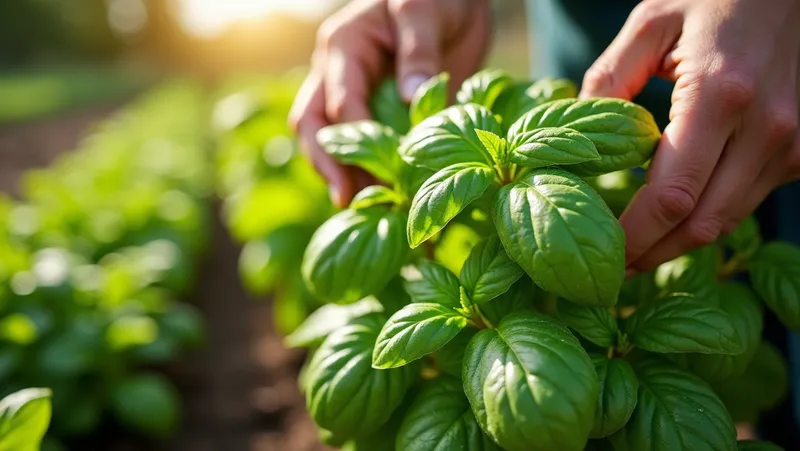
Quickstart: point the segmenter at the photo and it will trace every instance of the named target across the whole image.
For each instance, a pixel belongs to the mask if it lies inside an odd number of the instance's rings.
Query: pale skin
[[[651,77],[663,77],[675,81],[669,122],[647,173],[647,180],[620,219],[626,235],[626,262],[629,275],[646,270],[710,242],[736,226],[778,186],[800,178],[800,132],[798,128],[798,94],[800,50],[800,0],[645,0],[635,8],[617,37],[588,70],[582,84],[581,97],[615,97],[633,99]],[[490,2],[486,0],[356,0],[322,24],[310,74],[295,102],[290,118],[311,161],[330,184],[333,202],[344,207],[358,190],[371,182],[365,172],[339,165],[322,151],[314,139],[317,130],[329,124],[370,118],[366,100],[377,83],[387,75],[396,75],[406,101],[425,79],[442,71],[449,71],[455,86],[480,67],[490,39]]]

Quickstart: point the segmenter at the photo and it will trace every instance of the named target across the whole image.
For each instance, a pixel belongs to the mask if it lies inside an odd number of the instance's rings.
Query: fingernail
[[[341,196],[338,189],[335,186],[331,185],[329,187],[329,195],[332,202],[336,207],[341,208],[343,207],[342,202]]]
[[[407,75],[401,84],[401,94],[406,100],[410,101],[413,97],[416,92],[421,85],[431,77],[423,74],[417,73]]]

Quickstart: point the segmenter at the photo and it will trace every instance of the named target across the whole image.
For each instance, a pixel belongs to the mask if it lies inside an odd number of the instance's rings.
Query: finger
[[[326,103],[325,108],[328,120],[333,123],[349,122],[368,119],[371,117],[368,106],[369,93],[372,82],[367,70],[357,58],[349,49],[338,47],[330,51],[325,80]]]
[[[489,49],[491,29],[491,22],[490,5],[486,2],[481,1],[474,4],[474,8],[466,19],[468,21],[463,27],[460,33],[452,38],[448,38],[446,51],[442,57],[444,67],[448,69],[450,76],[449,91],[450,99],[454,98],[463,81],[473,74],[477,69],[481,67]]]
[[[680,80],[676,89],[691,90],[691,94],[683,93],[684,99],[672,106],[680,111],[666,128],[647,174],[647,181],[635,196],[620,218],[622,226],[626,233],[626,258],[629,266],[691,214],[696,207],[736,123],[737,112],[728,105],[731,100],[727,95],[733,95],[725,85],[718,82],[698,82],[696,86],[681,84]]]
[[[396,0],[389,3],[391,15],[394,19],[397,32],[397,44],[396,65],[401,97],[410,102],[415,92],[423,82],[440,72],[442,67],[441,59],[442,31],[439,13],[435,2],[411,0]]]
[[[580,97],[617,97],[630,100],[640,92],[651,77],[662,71],[663,60],[679,36],[681,29],[681,19],[678,11],[667,2],[651,2],[640,2],[631,13],[619,34],[589,69],[584,76]]]
[[[313,72],[306,80],[298,94],[297,99],[290,114],[290,120],[297,133],[300,145],[307,157],[315,168],[329,183],[332,202],[338,207],[344,207],[353,196],[354,187],[348,169],[340,165],[320,147],[316,139],[317,132],[323,127],[328,125],[324,110],[324,88],[321,76]]]

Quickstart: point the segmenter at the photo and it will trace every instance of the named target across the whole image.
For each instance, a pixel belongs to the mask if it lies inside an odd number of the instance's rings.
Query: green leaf
[[[249,292],[259,295],[265,295],[272,292],[289,276],[289,272],[298,272],[301,262],[303,252],[313,232],[312,228],[306,225],[288,225],[275,230],[262,238],[252,240],[247,242],[241,252],[238,263],[239,275]]]
[[[508,315],[514,312],[526,310],[533,310],[535,297],[535,288],[533,283],[528,276],[523,276],[509,288],[509,290],[489,302],[480,305],[479,309],[483,317],[495,325]]]
[[[588,161],[599,160],[600,156],[593,142],[579,132],[564,127],[544,127],[520,134],[509,136],[508,141],[509,154],[511,162],[525,167],[536,168],[554,165],[571,165]]]
[[[783,448],[771,442],[766,441],[744,440],[737,441],[738,451],[785,451]]]
[[[482,130],[475,130],[476,134],[483,145],[490,154],[496,163],[505,164],[507,161],[507,143],[505,139],[491,132]]]
[[[501,450],[481,430],[463,390],[460,380],[448,377],[439,377],[426,385],[414,401],[401,425],[397,438],[396,449],[406,451],[460,450],[467,451],[478,451]]]
[[[504,293],[525,273],[507,254],[498,237],[494,235],[479,242],[472,250],[461,270],[460,279],[462,285],[466,290],[473,303],[480,304],[485,303]]]
[[[555,100],[577,97],[578,92],[577,87],[573,82],[567,79],[559,79],[547,77],[536,81],[526,89],[526,94],[537,101],[537,105]]]
[[[608,436],[625,426],[632,414],[637,403],[638,380],[631,366],[627,361],[616,358],[611,359],[601,356],[592,356],[599,382],[599,392],[597,408],[595,412],[594,424],[589,436],[593,438],[600,438]]]
[[[558,316],[562,322],[588,340],[601,347],[609,347],[614,346],[617,337],[618,329],[617,322],[609,308],[595,307],[588,307],[569,302],[562,299],[558,301]]]
[[[397,151],[399,144],[399,136],[390,128],[374,121],[365,121],[360,121],[338,124],[325,127],[317,133],[317,140],[327,153],[343,164],[359,166],[379,179],[388,182],[396,183],[403,168],[403,163]]]
[[[372,116],[375,120],[383,124],[392,128],[397,134],[402,135],[407,133],[410,129],[409,108],[400,95],[395,78],[388,78],[381,83],[371,97],[369,103]]]
[[[505,71],[498,69],[483,69],[465,80],[456,95],[456,99],[459,103],[464,104],[471,103],[481,105],[489,109],[491,109],[496,99],[505,89],[511,85],[512,79]]]
[[[410,297],[404,288],[406,281],[402,275],[398,275],[391,280],[383,289],[374,295],[381,305],[386,316],[390,316],[412,302]]]
[[[409,251],[404,231],[406,220],[406,214],[387,210],[380,206],[360,211],[345,210],[333,216],[314,233],[304,254],[302,269],[304,279],[308,287],[315,296],[326,301],[346,304],[354,302],[379,291],[398,273],[405,261]]]
[[[638,451],[642,450],[663,451],[688,450],[697,451],[729,451],[736,448],[736,433],[733,421],[722,403],[710,388],[701,379],[655,358],[651,358],[635,362],[633,366],[639,381],[639,385],[636,408],[626,426],[610,438],[616,451]]]
[[[51,400],[52,394],[51,390],[44,388],[28,388],[13,393],[0,400],[0,451],[37,451],[45,433],[48,428],[51,416]]]
[[[714,245],[709,245],[659,265],[655,273],[655,284],[665,293],[689,293],[694,294],[697,300],[715,306],[719,304],[719,295],[717,283],[717,273],[719,254],[718,248]]]
[[[469,342],[479,330],[470,326],[461,330],[458,335],[435,353],[436,368],[444,374],[461,379],[464,356],[465,351]]]
[[[541,288],[576,303],[595,306],[612,306],[616,303],[618,294],[624,279],[625,255],[625,238],[621,227],[600,197],[584,182],[574,175],[564,171],[540,169],[499,190],[494,213],[494,222],[506,251]]]
[[[452,106],[428,118],[413,128],[401,144],[399,152],[404,161],[414,166],[423,166],[437,171],[457,163],[482,163],[488,166],[493,164],[492,158],[479,139],[475,130],[483,130],[497,134],[501,133],[499,125],[490,111],[478,105],[469,104]]]
[[[760,303],[754,293],[744,284],[736,282],[727,282],[721,286],[720,299],[723,299],[718,307],[728,315],[734,328],[740,337],[744,351],[737,355],[723,355],[717,354],[711,355],[689,354],[685,356],[687,369],[709,382],[718,381],[741,375],[748,367],[759,347],[763,326],[763,311]]]
[[[381,185],[372,185],[363,189],[356,194],[350,204],[349,208],[353,210],[361,210],[378,205],[386,204],[393,205],[401,205],[404,201],[403,197],[398,193],[392,189]]]
[[[449,74],[445,72],[431,78],[422,84],[415,93],[410,106],[410,117],[412,125],[416,125],[425,119],[441,111],[447,107],[448,101],[448,89],[450,78]]]
[[[800,331],[800,248],[789,243],[777,242],[772,242],[761,247],[755,255],[749,267],[751,281],[755,290],[783,324],[795,331]]]
[[[718,308],[697,301],[690,295],[676,294],[641,307],[628,319],[627,327],[632,343],[638,347],[652,352],[663,353],[683,353],[690,352],[706,354],[741,354],[744,349],[739,335],[729,315]]]
[[[484,431],[500,446],[510,451],[537,449],[541,451],[578,451],[584,448],[592,425],[598,391],[597,377],[590,359],[579,343],[565,327],[548,318],[531,312],[510,314],[494,329],[483,329],[472,339],[466,351],[463,373],[464,388],[473,410]]]
[[[172,433],[178,425],[180,410],[179,396],[176,389],[165,377],[155,373],[145,373],[129,376],[120,382],[113,390],[111,402],[112,409],[116,417],[123,425],[155,438],[163,438]]]
[[[412,201],[407,228],[407,237],[411,247],[415,248],[427,240],[442,229],[448,222],[485,191],[492,182],[495,174],[492,169],[482,164],[470,163],[459,163],[447,167],[439,171],[426,181],[417,193]]]
[[[744,422],[755,423],[760,413],[771,410],[781,402],[787,394],[789,385],[787,364],[778,349],[762,340],[750,364],[742,375],[723,381],[714,383],[713,388],[733,417],[735,422]]]
[[[370,315],[358,319],[346,326],[333,331],[314,354],[305,375],[306,402],[307,410],[318,426],[329,430],[336,435],[346,437],[366,436],[376,431],[389,419],[393,412],[402,402],[406,392],[414,379],[416,369],[414,365],[388,370],[378,370],[371,367],[373,347],[384,318],[380,315]]]
[[[655,300],[658,294],[658,290],[655,284],[653,272],[647,272],[638,274],[628,279],[624,282],[620,292],[618,307],[623,306],[634,306],[647,304]]]
[[[324,305],[310,314],[300,326],[284,339],[284,344],[288,347],[315,347],[320,345],[329,334],[335,330],[348,324],[354,319],[368,314],[382,311],[384,307],[373,297],[369,297],[351,304],[346,305],[328,304]]]
[[[459,306],[460,291],[459,290],[460,286],[457,277],[450,271],[441,265],[429,260],[421,260],[417,267],[421,275],[420,279],[406,281],[405,288],[414,303],[435,303],[455,307]]]
[[[414,303],[406,306],[391,316],[382,329],[375,344],[372,361],[373,368],[384,369],[402,367],[439,349],[455,337],[468,323],[468,318],[451,307],[435,303],[428,303],[420,304]]]
[[[722,237],[720,240],[723,245],[731,249],[742,258],[746,260],[752,257],[758,250],[762,242],[762,238],[760,232],[758,223],[753,215],[743,219],[733,232]]]
[[[603,98],[594,98],[585,100],[565,99],[544,103],[519,118],[509,129],[509,137],[531,132],[536,129],[544,127],[565,127],[580,132],[592,141],[602,159],[569,166],[570,171],[582,176],[592,176],[640,166],[649,159],[660,138],[660,132],[651,114],[644,108],[631,102],[619,99]]]
[[[527,90],[533,85],[529,82],[516,82],[508,86],[498,97],[495,101],[492,110],[495,114],[499,115],[502,119],[501,127],[503,132],[507,132],[509,127],[518,119],[523,115],[541,103],[538,99],[534,99],[527,94]]]
[[[413,395],[410,390],[399,407],[394,412],[388,421],[375,432],[366,436],[356,438],[346,443],[341,449],[343,451],[396,451],[395,445],[400,427],[412,402]]]

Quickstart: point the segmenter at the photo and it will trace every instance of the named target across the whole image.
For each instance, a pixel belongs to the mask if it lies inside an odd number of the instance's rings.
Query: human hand
[[[626,234],[626,257],[629,273],[648,270],[659,264],[713,241],[721,234],[731,230],[757,207],[774,188],[800,177],[800,136],[798,132],[798,58],[800,50],[800,0],[645,0],[634,9],[618,36],[587,72],[583,82],[581,97],[610,96],[631,99],[642,89],[650,77],[660,74],[675,81],[669,122],[648,171],[646,184],[636,195],[620,219]]]
[[[488,0],[355,0],[323,23],[318,34],[318,41],[312,60],[310,73],[299,92],[290,114],[290,121],[298,134],[301,146],[317,170],[329,182],[332,201],[339,207],[346,206],[358,190],[372,183],[367,174],[357,168],[340,165],[316,143],[316,134],[322,127],[335,123],[369,119],[368,100],[373,90],[382,79],[391,74],[396,74],[402,97],[409,102],[418,87],[427,79],[443,71],[449,71],[454,87],[477,70],[487,50],[490,30],[490,10]]]

